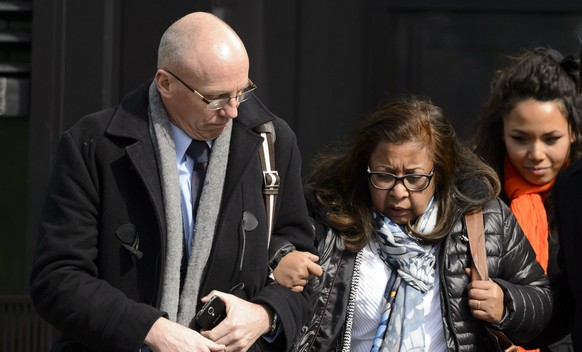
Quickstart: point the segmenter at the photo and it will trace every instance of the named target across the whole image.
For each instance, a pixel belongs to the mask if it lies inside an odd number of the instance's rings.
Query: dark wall
[[[296,133],[304,158],[304,175],[313,155],[326,146],[344,139],[356,124],[385,97],[411,92],[427,95],[438,105],[442,106],[462,137],[468,136],[471,125],[485,99],[493,71],[505,63],[504,56],[536,45],[550,45],[566,53],[576,53],[580,45],[575,32],[582,27],[582,5],[567,0],[541,1],[483,1],[479,3],[460,1],[278,1],[259,0],[169,1],[138,0],[64,1],[34,1],[34,18],[27,196],[28,229],[27,234],[29,255],[34,246],[38,217],[58,138],[63,131],[85,114],[117,103],[122,96],[153,75],[159,38],[167,26],[186,13],[198,10],[214,10],[237,30],[246,44],[251,60],[251,77],[259,87],[257,93],[271,110],[287,120]]]
[[[354,120],[360,118],[367,110],[363,103],[367,94],[365,84],[366,69],[363,64],[367,54],[367,14],[368,4],[364,1],[354,1],[338,3],[333,1],[296,1],[292,2],[254,1],[232,1],[221,1],[221,12],[228,23],[240,33],[242,39],[250,46],[249,53],[251,60],[251,75],[259,87],[257,94],[273,112],[285,119],[295,131],[304,157],[303,172],[307,172],[311,157],[328,143],[339,141],[347,131],[352,129]],[[251,2],[257,6],[248,6]]]
[[[578,54],[580,43],[576,31],[582,29],[582,4],[574,5],[565,2],[549,4],[530,0],[526,5],[508,1],[488,1],[486,7],[473,4],[455,6],[456,1],[424,8],[421,1],[411,2],[405,7],[390,4],[395,2],[373,1],[370,8],[369,33],[375,33],[375,44],[369,46],[368,59],[365,66],[369,69],[366,75],[371,104],[381,98],[384,92],[395,94],[408,91],[421,93],[431,97],[436,104],[444,108],[447,115],[453,122],[461,138],[469,135],[471,126],[487,96],[490,81],[495,70],[508,64],[507,55],[517,55],[522,49],[540,46],[550,46],[567,54]]]
[[[32,21],[32,1],[21,1],[8,4],[0,2],[0,164],[2,168],[0,175],[0,294],[20,292],[26,287],[24,280],[26,265],[25,255],[26,239],[24,235],[26,226],[26,200],[23,195],[26,188],[29,101],[28,96],[29,88],[31,37],[30,32]],[[0,301],[0,312],[3,305]]]
[[[407,1],[376,0],[343,2],[339,6],[337,1],[308,1],[286,2],[221,0],[221,13],[251,47],[251,74],[259,85],[258,94],[272,110],[287,120],[295,130],[304,156],[304,175],[312,157],[328,145],[334,145],[346,138],[355,125],[384,99],[410,93],[426,95],[445,110],[461,138],[469,137],[473,123],[486,99],[490,81],[495,70],[507,64],[507,56],[517,54],[524,49],[544,45],[551,46],[567,54],[577,55],[581,44],[576,32],[582,29],[582,5],[565,0],[551,2],[536,0],[526,2],[520,1],[493,0],[484,2],[411,0]]]

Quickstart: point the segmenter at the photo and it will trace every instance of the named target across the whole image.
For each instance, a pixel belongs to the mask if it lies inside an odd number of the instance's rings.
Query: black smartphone
[[[204,330],[210,330],[220,323],[226,316],[226,308],[224,302],[217,296],[212,296],[209,301],[204,304],[204,305],[196,315],[195,318],[198,325]]]

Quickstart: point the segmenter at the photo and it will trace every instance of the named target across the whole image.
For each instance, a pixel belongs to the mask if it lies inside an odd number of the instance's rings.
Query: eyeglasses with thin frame
[[[383,172],[372,172],[368,166],[367,170],[370,182],[375,189],[385,190],[389,190],[393,189],[398,181],[401,181],[406,189],[411,192],[419,192],[425,190],[429,185],[434,174],[434,169],[428,174],[407,174],[402,176],[398,176],[391,173]]]
[[[204,102],[205,102],[210,110],[218,110],[222,108],[228,104],[231,99],[237,99],[238,102],[241,103],[249,99],[253,93],[258,87],[249,79],[249,85],[245,88],[243,88],[241,92],[235,96],[231,97],[227,97],[215,99],[207,99],[200,93],[196,90],[191,87],[175,74],[168,70],[164,70],[174,77],[177,80],[189,90],[200,98]]]

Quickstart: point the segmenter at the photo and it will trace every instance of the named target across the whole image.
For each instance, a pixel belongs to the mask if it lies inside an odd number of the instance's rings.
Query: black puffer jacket
[[[551,314],[552,298],[547,279],[542,269],[535,259],[535,254],[509,209],[499,198],[487,203],[483,211],[485,228],[489,276],[503,288],[507,315],[500,325],[490,326],[501,330],[515,343],[525,342],[536,336],[548,322]],[[314,314],[296,341],[293,351],[349,351],[351,327],[354,307],[350,292],[358,283],[361,253],[345,252],[342,240],[328,227],[320,214],[313,212],[322,266],[325,274],[314,284],[317,294],[314,298]],[[445,336],[449,351],[495,351],[494,343],[483,322],[471,316],[467,301],[467,287],[469,279],[464,270],[471,266],[466,229],[464,220],[459,220],[445,240],[439,260],[441,303]]]

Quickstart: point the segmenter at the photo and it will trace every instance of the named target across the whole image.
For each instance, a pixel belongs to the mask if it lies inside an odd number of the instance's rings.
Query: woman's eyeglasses
[[[411,192],[417,192],[425,190],[429,185],[434,173],[434,169],[428,174],[407,174],[402,176],[398,176],[391,173],[370,171],[369,166],[367,171],[371,185],[381,190],[390,190],[395,187],[397,182],[401,181],[406,189]]]

